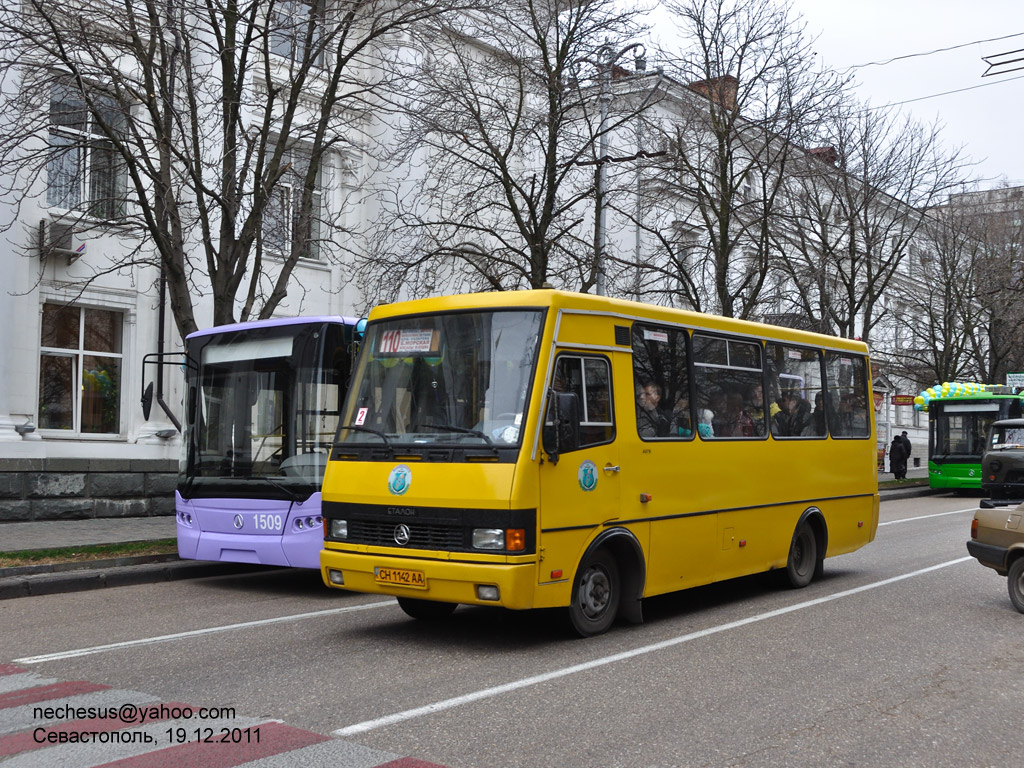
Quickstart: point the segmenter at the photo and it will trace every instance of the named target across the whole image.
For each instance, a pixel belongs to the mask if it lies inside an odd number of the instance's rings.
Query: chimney
[[[738,91],[738,80],[733,76],[727,75],[722,77],[714,78],[690,83],[687,87],[730,111],[735,110]]]
[[[824,147],[812,148],[807,151],[811,156],[834,166],[838,164],[839,156],[835,147],[829,146]]]

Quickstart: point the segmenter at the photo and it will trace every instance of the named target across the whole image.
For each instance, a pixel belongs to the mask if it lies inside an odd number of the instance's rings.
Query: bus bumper
[[[444,560],[401,558],[364,553],[357,553],[325,549],[320,552],[321,572],[324,583],[329,587],[369,593],[464,604],[499,606],[504,608],[520,610],[533,608],[537,584],[535,563],[514,564],[468,563]],[[376,575],[383,571],[419,574],[425,583],[425,587],[405,586],[381,582]],[[497,599],[482,599],[480,587],[497,588]],[[332,571],[340,573],[344,583],[340,584],[332,580]],[[493,591],[484,589],[483,594]]]
[[[179,558],[186,559],[319,569],[319,552],[324,539],[317,505],[302,506],[285,502],[262,502],[250,500],[218,499],[183,500],[176,495],[176,532]],[[253,513],[272,513],[283,520],[282,529],[260,534],[241,532],[234,524],[235,519],[242,519],[247,528],[251,528]]]

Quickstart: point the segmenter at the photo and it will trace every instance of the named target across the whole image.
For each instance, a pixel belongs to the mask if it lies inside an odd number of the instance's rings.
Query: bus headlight
[[[492,550],[505,550],[505,534],[504,529],[479,528],[472,531],[472,546],[477,549]]]
[[[328,576],[331,583],[335,585],[342,586],[344,585],[344,579],[343,572],[338,570],[332,569],[328,569]]]
[[[333,519],[330,522],[330,537],[338,539],[347,539],[348,533],[347,524],[347,520]]]
[[[484,550],[502,550],[512,552],[516,551],[520,552],[526,550],[526,529],[501,529],[481,528],[472,530],[472,544],[473,548]]]

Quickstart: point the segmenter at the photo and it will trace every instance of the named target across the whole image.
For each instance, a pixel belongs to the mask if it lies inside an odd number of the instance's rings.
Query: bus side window
[[[633,375],[636,398],[636,418],[638,435],[644,440],[655,439],[690,440],[695,434],[693,412],[690,402],[690,387],[688,363],[687,335],[684,330],[650,325],[638,322],[634,324],[631,335],[633,354]]]
[[[692,338],[696,397],[700,425],[699,430],[702,437],[733,439],[764,437],[767,433],[764,415],[763,372],[763,351],[760,343],[737,339],[694,333]],[[710,431],[702,426],[710,419]]]
[[[821,354],[819,350],[778,343],[768,343],[765,348],[768,361],[768,378],[772,401],[769,407],[771,435],[776,438],[807,438],[824,437],[827,433],[825,398],[823,390],[824,374]]]
[[[866,438],[870,433],[867,406],[866,362],[864,358],[856,355],[829,351],[826,355],[827,390],[830,397],[829,403],[833,410],[828,414],[830,434],[835,437],[855,437]]]
[[[551,387],[556,391],[576,393],[580,420],[580,448],[611,442],[615,434],[610,365],[605,357],[576,356],[563,354],[557,358]]]

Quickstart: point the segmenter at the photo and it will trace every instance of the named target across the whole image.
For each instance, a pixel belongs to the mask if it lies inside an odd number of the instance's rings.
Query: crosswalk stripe
[[[243,743],[193,741],[105,764],[104,768],[164,768],[170,765],[201,765],[205,768],[231,768],[263,757],[287,752],[316,743],[331,741],[329,737],[274,722],[270,722],[237,731],[251,735]],[[219,728],[212,728],[216,739],[224,732]],[[250,734],[259,734],[256,739]]]
[[[159,768],[182,765],[201,765],[211,768],[289,768],[295,764],[310,768],[441,768],[445,766],[370,748],[264,718],[173,719],[182,709],[198,712],[199,708],[177,702],[159,705],[159,697],[84,681],[62,681],[44,677],[12,664],[0,664],[0,760],[5,768],[34,768],[53,765],[73,765],[79,768]],[[146,716],[144,725],[115,716],[128,703],[155,713]],[[98,716],[60,719],[49,715],[89,712]]]
[[[69,696],[109,689],[111,686],[95,684],[83,681],[74,681],[72,682],[61,682],[28,688],[10,692],[0,695],[0,710],[45,701],[56,698]]]

